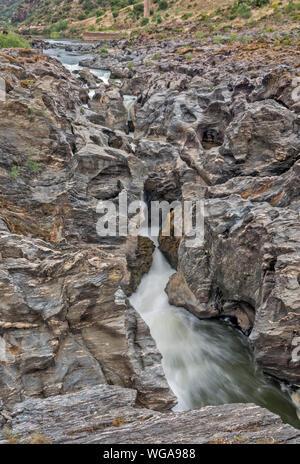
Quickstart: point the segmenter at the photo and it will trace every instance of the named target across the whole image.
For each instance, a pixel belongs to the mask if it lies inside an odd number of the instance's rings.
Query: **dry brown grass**
[[[124,421],[121,417],[116,417],[118,418],[114,418],[112,424],[112,426],[117,427],[122,427],[120,426],[124,425],[125,422]]]
[[[28,444],[51,444],[51,441],[44,436],[40,433],[37,433],[33,435],[29,441]]]

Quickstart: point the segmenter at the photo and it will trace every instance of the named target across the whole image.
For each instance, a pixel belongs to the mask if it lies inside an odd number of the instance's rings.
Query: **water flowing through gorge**
[[[58,60],[71,72],[77,71],[84,68],[79,65],[79,62],[91,56],[91,53],[81,54],[66,51],[64,48],[67,44],[68,45],[76,44],[76,42],[60,40],[47,40],[53,47],[42,51],[47,56],[55,58]],[[106,70],[90,69],[91,73],[96,77],[103,81],[103,82],[108,83],[110,72]]]
[[[147,324],[162,356],[163,367],[169,384],[179,400],[175,410],[180,411],[204,406],[238,402],[255,403],[268,409],[281,416],[283,420],[299,428],[299,423],[294,406],[287,393],[276,382],[264,375],[261,369],[255,363],[247,338],[228,323],[210,320],[200,320],[184,309],[172,306],[168,302],[168,298],[165,289],[170,276],[175,273],[159,249],[156,237],[150,237],[156,244],[151,269],[143,278],[137,290],[130,298],[131,304],[141,315]],[[46,55],[58,58],[71,72],[82,68],[77,64],[85,55],[78,56],[69,53],[62,49],[55,48],[46,51]],[[108,79],[108,71],[96,70],[96,75],[104,81]],[[129,115],[133,101],[128,95],[126,102]],[[142,234],[149,236],[145,229]]]
[[[153,263],[151,269],[143,278],[136,292],[131,296],[130,300],[135,309],[140,313],[150,329],[152,335],[163,357],[162,362],[168,382],[178,399],[178,403],[174,410],[179,411],[211,405],[239,402],[256,403],[280,415],[284,421],[299,427],[299,422],[296,415],[294,406],[287,396],[273,380],[266,377],[254,361],[253,356],[246,337],[231,326],[224,322],[208,320],[199,320],[183,308],[174,307],[169,304],[165,288],[170,277],[174,271],[159,249],[156,237],[149,237],[157,244],[153,256]],[[142,234],[148,236],[147,230],[143,229]]]

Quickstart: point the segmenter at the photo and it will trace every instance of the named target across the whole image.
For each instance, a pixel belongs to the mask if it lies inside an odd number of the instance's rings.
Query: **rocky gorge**
[[[241,403],[210,405],[184,412],[171,412],[177,401],[168,384],[155,338],[130,299],[151,267],[154,244],[148,237],[99,237],[96,230],[98,201],[108,199],[117,202],[121,192],[127,191],[129,200],[139,200],[145,193],[147,200],[183,201],[201,199],[205,205],[205,238],[201,247],[188,248],[185,238],[159,236],[159,246],[173,268],[166,289],[170,304],[185,309],[201,320],[228,320],[248,337],[255,361],[265,374],[281,382],[294,413],[293,426],[299,428],[296,409],[300,407],[300,360],[296,355],[300,332],[299,169],[300,133],[299,78],[299,51],[288,47],[271,50],[266,44],[220,45],[201,46],[188,38],[134,43],[113,40],[107,49],[87,44],[60,44],[61,49],[77,56],[78,65],[63,66],[56,44],[36,42],[34,50],[2,50],[0,54],[0,77],[5,80],[7,92],[6,101],[0,104],[0,186],[1,190],[0,239],[1,274],[0,331],[0,441],[68,443],[132,443],[143,442],[215,443],[300,442],[300,432],[260,406]],[[134,96],[135,105],[124,106],[124,96]],[[109,71],[110,79],[100,79],[102,70]]]

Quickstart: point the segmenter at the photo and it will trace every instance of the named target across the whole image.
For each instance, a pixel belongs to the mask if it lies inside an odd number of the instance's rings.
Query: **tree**
[[[151,0],[144,0],[144,16],[145,18],[149,18],[150,16],[150,4]]]

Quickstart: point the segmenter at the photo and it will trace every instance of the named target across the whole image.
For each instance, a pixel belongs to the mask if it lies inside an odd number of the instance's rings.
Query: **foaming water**
[[[287,394],[271,379],[266,377],[254,361],[253,356],[246,337],[231,326],[221,321],[205,320],[199,320],[183,308],[178,308],[170,305],[165,290],[168,281],[174,271],[157,247],[153,255],[153,263],[151,269],[143,278],[137,290],[130,298],[131,303],[141,315],[149,327],[152,335],[162,356],[162,363],[168,383],[179,400],[174,410],[181,411],[205,406],[239,402],[252,403],[262,406],[281,416],[284,421],[300,428],[300,422],[297,417],[295,407]],[[153,242],[157,245],[157,239],[152,237]]]
[[[69,52],[65,50],[62,46],[69,44],[75,44],[71,41],[54,41],[48,40],[48,42],[54,43],[58,47],[43,50],[43,54],[47,56],[56,58],[72,73],[79,70],[84,69],[89,69],[92,74],[96,77],[102,81],[107,84],[111,73],[107,70],[97,69],[84,67],[78,64],[80,61],[93,56],[94,55],[88,54],[78,54],[75,52]]]
[[[132,108],[135,103],[137,99],[137,97],[132,95],[124,95],[123,98],[124,102],[124,106],[128,111],[128,120],[132,120],[132,116],[131,112]]]

